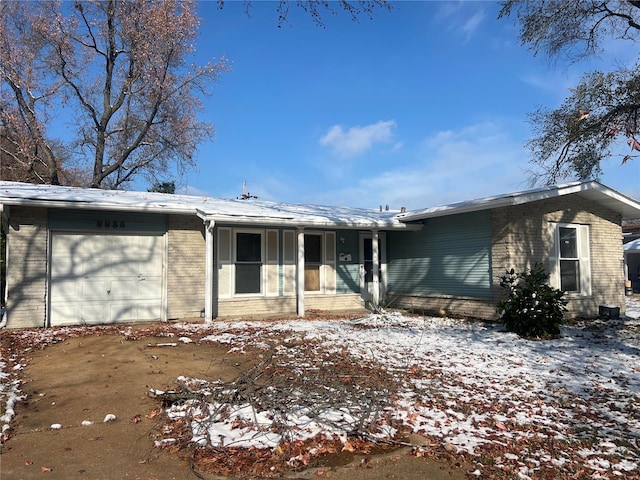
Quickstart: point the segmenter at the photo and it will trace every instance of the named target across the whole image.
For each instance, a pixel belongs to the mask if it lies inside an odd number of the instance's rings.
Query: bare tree
[[[186,59],[193,51],[199,20],[195,12],[196,4],[193,0],[84,1],[64,2],[48,0],[36,2],[4,1],[0,4],[0,77],[3,87],[0,96],[0,126],[7,135],[0,146],[3,158],[20,164],[34,182],[60,184],[66,165],[75,179],[87,178],[91,187],[119,188],[140,174],[155,179],[168,171],[172,165],[180,171],[195,166],[194,153],[198,144],[214,132],[211,124],[197,120],[196,114],[201,108],[200,97],[227,66],[225,59],[203,65],[188,65]],[[70,124],[60,124],[61,117],[73,119]]]
[[[640,125],[640,71],[637,63],[633,68],[620,67],[610,72],[592,72],[585,75],[558,109],[540,108],[529,116],[535,134],[528,144],[533,154],[532,163],[536,165],[544,182],[550,184],[569,178],[588,179],[601,175],[601,160],[619,154],[623,164],[636,157],[640,151],[639,131]],[[594,56],[606,55],[602,44],[609,40],[628,40],[631,49],[640,37],[640,1],[616,0],[509,0],[503,2],[500,17],[516,16],[519,24],[521,41],[536,54],[542,53],[555,60],[564,58],[571,62]]]
[[[213,135],[213,125],[197,119],[202,96],[228,65],[224,58],[202,65],[187,65],[187,58],[193,53],[199,21],[195,0],[76,0],[72,2],[57,0],[22,1],[18,0],[0,0],[0,127],[4,136],[0,146],[0,178],[43,183],[79,184],[103,188],[119,188],[142,174],[153,185],[166,179],[172,168],[183,172],[195,166],[194,154],[199,143]],[[291,5],[304,10],[316,24],[323,25],[323,15],[346,11],[354,20],[361,15],[372,16],[376,7],[392,9],[386,0],[290,1],[281,0],[275,4],[279,25],[285,22]],[[245,1],[246,9],[250,11],[251,1]],[[221,9],[225,1],[217,0]]]

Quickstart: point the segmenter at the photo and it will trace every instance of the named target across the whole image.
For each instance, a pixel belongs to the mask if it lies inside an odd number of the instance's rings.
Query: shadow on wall
[[[161,318],[162,300],[163,256],[163,236],[143,236],[99,234],[89,235],[58,233],[48,239],[48,231],[44,225],[15,225],[9,233],[8,292],[7,306],[10,322],[14,311],[16,316],[16,326],[36,326],[115,323],[119,321],[156,320]],[[51,243],[53,262],[47,267],[49,257],[47,246]],[[46,318],[45,300],[50,304],[51,318]],[[47,275],[50,276],[50,298],[47,298]]]

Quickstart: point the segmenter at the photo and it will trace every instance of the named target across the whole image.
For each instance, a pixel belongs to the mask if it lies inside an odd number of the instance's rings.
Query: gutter
[[[379,221],[373,220],[369,222],[356,222],[345,220],[315,219],[304,219],[289,217],[257,217],[239,216],[220,214],[210,214],[196,208],[196,215],[205,222],[209,221],[218,224],[245,225],[283,226],[299,228],[335,228],[361,230],[381,229],[390,230],[418,231],[422,229],[422,224],[408,224],[395,221]]]
[[[473,212],[497,208],[514,206],[542,200],[559,198],[572,194],[580,194],[622,214],[624,218],[632,218],[640,213],[640,203],[633,199],[609,188],[596,181],[583,182],[545,188],[499,196],[487,197],[474,200],[466,201],[400,214],[395,218],[402,222],[406,222],[463,213]],[[615,206],[608,206],[609,202],[615,202]]]
[[[50,208],[69,208],[81,210],[94,210],[119,211],[153,213],[191,215],[195,213],[193,208],[188,208],[170,207],[161,205],[157,206],[141,206],[137,205],[133,209],[131,205],[105,204],[81,202],[75,202],[67,200],[62,201],[58,200],[18,199],[11,199],[8,205]]]

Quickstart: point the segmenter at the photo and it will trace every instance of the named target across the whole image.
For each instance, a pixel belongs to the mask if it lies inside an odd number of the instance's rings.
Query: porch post
[[[374,307],[379,307],[380,299],[380,285],[379,278],[380,266],[379,243],[379,234],[377,230],[372,230],[372,274],[373,278],[372,281],[373,285],[372,300]]]
[[[304,234],[304,228],[300,226],[297,230],[297,242],[298,250],[296,274],[297,274],[296,290],[297,304],[297,315],[302,318],[305,314],[304,294],[305,288],[305,257]]]
[[[205,247],[206,251],[205,256],[205,303],[204,320],[209,323],[213,321],[213,294],[214,272],[214,237],[213,232],[215,224],[215,220],[207,220],[205,223]]]

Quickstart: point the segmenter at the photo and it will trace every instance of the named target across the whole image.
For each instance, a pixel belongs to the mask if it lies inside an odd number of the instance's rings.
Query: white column
[[[297,315],[302,318],[305,314],[304,294],[305,288],[305,261],[304,228],[298,228],[297,233],[297,241],[298,251],[296,273],[297,282],[296,283],[297,307]]]
[[[205,222],[205,247],[206,251],[205,256],[205,307],[204,318],[205,322],[213,322],[213,296],[214,272],[214,234],[213,234],[215,223],[212,219]]]
[[[372,286],[372,302],[375,307],[379,307],[380,297],[380,289],[379,278],[380,266],[379,243],[379,234],[377,230],[372,230],[372,273],[373,277],[372,281],[373,285]]]

